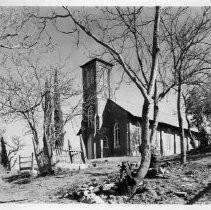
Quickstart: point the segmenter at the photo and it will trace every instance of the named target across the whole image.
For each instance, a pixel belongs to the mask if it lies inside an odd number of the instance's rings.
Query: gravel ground
[[[79,171],[71,172],[61,172],[53,176],[40,177],[36,178],[27,178],[17,179],[10,182],[6,181],[6,179],[0,180],[0,203],[73,203],[74,205],[78,201],[60,197],[73,186],[81,185],[95,179],[98,183],[102,183],[108,176],[118,176],[118,172],[119,168],[117,166],[121,161],[128,160],[128,157],[123,157],[121,158],[110,158],[98,160],[92,160],[92,164],[94,163],[97,165]],[[152,179],[145,179],[144,181],[148,189],[146,192],[135,195],[133,199],[131,199],[130,203],[139,204],[211,204],[211,156],[207,156],[207,157],[192,161],[182,165],[175,163],[170,167],[168,168],[169,174],[169,178],[167,179],[160,178]],[[129,158],[129,161],[137,161],[137,158]]]

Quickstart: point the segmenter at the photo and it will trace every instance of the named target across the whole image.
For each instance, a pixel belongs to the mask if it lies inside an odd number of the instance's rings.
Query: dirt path
[[[41,177],[30,179],[28,183],[23,184],[19,184],[15,181],[9,183],[4,181],[0,182],[0,203],[6,202],[23,203],[79,203],[71,199],[59,198],[73,186],[81,185],[94,179],[101,184],[107,176],[116,175],[118,174],[118,169],[117,165],[121,162],[122,158],[110,158],[106,160],[96,160],[97,166],[85,169],[78,172],[62,174],[54,176]],[[203,159],[192,161],[182,166],[178,164],[170,168],[170,179],[145,179],[145,181],[152,190],[152,196],[149,194],[139,194],[135,196],[131,203],[162,204],[211,204],[211,157],[205,157]],[[185,197],[177,196],[175,195],[179,192],[183,192],[187,194]]]

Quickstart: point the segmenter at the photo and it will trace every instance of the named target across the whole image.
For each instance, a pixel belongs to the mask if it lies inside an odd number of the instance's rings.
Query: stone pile
[[[124,202],[122,197],[118,196],[118,186],[117,184],[113,182],[109,182],[109,180],[105,180],[102,185],[97,183],[96,181],[88,182],[68,192],[61,197],[62,198],[67,198],[76,200],[79,202],[90,204],[96,204],[115,203],[122,203]]]
[[[131,190],[136,183],[134,177],[137,172],[137,167],[138,169],[139,164],[135,163],[123,162],[119,165],[120,169],[120,174],[119,178],[113,179],[108,177],[102,184],[97,183],[95,179],[80,186],[78,186],[63,195],[61,198],[67,198],[76,200],[79,202],[91,204],[99,204],[108,203],[112,204],[119,203],[126,203],[129,197]],[[151,168],[148,173],[149,178],[165,178],[169,176],[169,172],[166,167],[159,167],[157,168]],[[143,193],[147,195],[151,193],[153,195],[150,197],[157,197],[152,189],[148,189],[148,188],[145,182],[139,184],[139,186],[136,191],[136,194],[143,194]],[[128,195],[128,197],[122,195]]]

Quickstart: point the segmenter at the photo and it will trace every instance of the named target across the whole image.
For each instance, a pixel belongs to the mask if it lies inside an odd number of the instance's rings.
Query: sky
[[[50,31],[53,38],[54,43],[56,43],[56,52],[47,56],[45,61],[51,63],[55,63],[59,62],[61,58],[63,59],[70,55],[70,59],[64,71],[69,71],[74,74],[77,82],[82,87],[82,74],[80,66],[87,62],[90,58],[87,57],[86,51],[82,48],[78,47],[73,43],[74,39],[73,39],[72,35],[65,35],[55,31],[51,26],[48,30]],[[143,98],[139,90],[132,84],[130,85],[123,83],[116,93],[116,102],[120,105],[125,108],[132,113],[136,115],[141,115],[142,108]],[[30,136],[25,136],[26,129],[22,122],[15,122],[8,125],[3,125],[8,129],[5,135],[5,139],[8,140],[14,135],[20,136],[24,139],[25,147],[21,154],[27,155],[31,153],[33,148],[31,138]],[[163,122],[165,119],[170,123],[177,124],[177,116],[175,115],[176,109],[176,96],[172,93],[161,102],[160,107],[160,118]],[[66,133],[65,138],[70,140],[73,148],[79,148],[79,138],[76,134],[80,128],[80,117],[75,119],[65,127]],[[96,44],[85,36],[83,38],[87,48],[94,51],[96,48]],[[113,68],[112,75],[112,85],[114,89],[117,86],[116,83],[119,79],[119,72]],[[66,28],[70,27],[70,26],[69,21],[62,23],[61,27]],[[49,7],[41,8],[44,15],[49,8]]]

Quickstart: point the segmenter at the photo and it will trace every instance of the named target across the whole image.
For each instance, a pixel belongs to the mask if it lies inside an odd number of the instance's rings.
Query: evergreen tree
[[[3,136],[2,138],[1,136],[1,164],[2,164],[4,168],[8,168],[9,165],[9,161],[7,153],[6,146],[4,140]]]
[[[55,146],[57,146],[62,147],[64,142],[63,122],[63,116],[61,108],[60,99],[59,84],[58,78],[58,74],[57,69],[55,69],[54,80],[54,123],[55,141]]]
[[[47,155],[48,161],[48,172],[50,172],[52,171],[51,164],[53,138],[52,131],[52,116],[53,110],[52,103],[52,99],[50,90],[50,86],[47,78],[46,77],[45,88],[45,99],[43,105],[44,116],[43,131],[44,131],[43,138],[43,146],[46,157]]]

